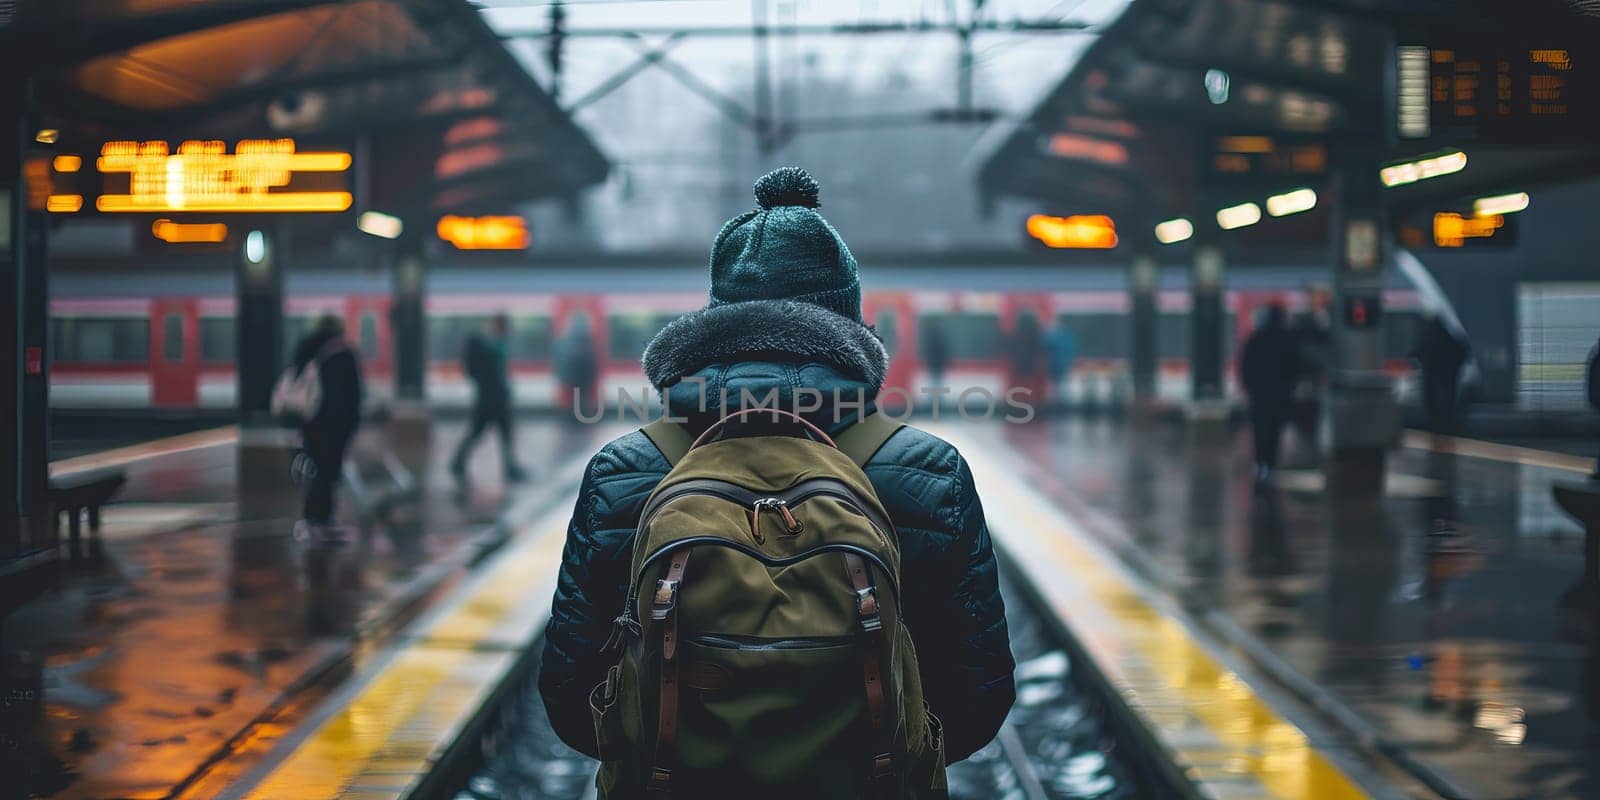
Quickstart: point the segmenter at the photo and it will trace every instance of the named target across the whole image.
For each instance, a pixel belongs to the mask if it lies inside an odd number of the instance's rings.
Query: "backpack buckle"
[[[892,776],[894,772],[894,759],[891,753],[882,753],[874,756],[872,766],[871,779],[876,781],[886,779]]]
[[[651,609],[651,619],[657,621],[664,620],[667,616],[676,606],[677,592],[680,580],[663,578],[658,581]]]
[[[869,586],[857,590],[857,609],[861,624],[864,630],[868,632],[879,631],[882,627],[880,611],[874,588]]]

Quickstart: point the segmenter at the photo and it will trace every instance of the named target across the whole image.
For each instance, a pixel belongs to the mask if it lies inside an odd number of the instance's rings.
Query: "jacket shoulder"
[[[907,424],[894,433],[867,462],[865,469],[883,468],[929,472],[938,475],[954,476],[962,464],[961,456],[955,446],[939,437],[920,428]]]

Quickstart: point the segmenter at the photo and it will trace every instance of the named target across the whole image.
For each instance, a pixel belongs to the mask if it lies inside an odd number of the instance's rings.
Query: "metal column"
[[[0,62],[14,78],[0,86],[0,118],[5,122],[0,134],[0,310],[0,413],[12,427],[9,436],[0,437],[0,557],[0,563],[49,549],[55,544],[48,506],[48,414],[47,341],[48,314],[47,271],[47,222],[43,209],[29,207],[47,187],[37,187],[30,193],[25,169],[35,130],[30,111],[32,86],[6,59]]]
[[[1146,405],[1155,399],[1158,386],[1158,315],[1157,296],[1159,280],[1159,270],[1155,258],[1146,252],[1139,252],[1133,257],[1128,270],[1128,280],[1130,307],[1130,367],[1134,401],[1136,405]]]
[[[236,322],[237,360],[237,399],[240,422],[243,427],[271,427],[270,397],[279,373],[286,362],[283,346],[284,336],[282,266],[287,259],[289,244],[288,227],[283,225],[275,228],[250,230],[245,236],[238,256],[236,282],[237,304]]]
[[[1386,452],[1397,440],[1401,422],[1390,379],[1383,371],[1382,306],[1383,273],[1391,245],[1378,176],[1381,152],[1374,146],[1347,146],[1335,150],[1334,202],[1330,238],[1334,265],[1333,364],[1325,424],[1328,480],[1332,488],[1369,494],[1382,491]]]
[[[393,334],[396,382],[396,398],[392,408],[391,431],[393,444],[403,455],[415,457],[423,453],[431,438],[431,419],[426,402],[426,319],[425,310],[427,271],[427,257],[420,241],[410,241],[394,261],[392,280],[391,327]]]
[[[1192,399],[1200,406],[1221,402],[1224,392],[1224,373],[1223,332],[1225,317],[1225,261],[1223,248],[1211,236],[1212,241],[1204,242],[1195,248],[1190,272],[1191,306],[1190,314]]]

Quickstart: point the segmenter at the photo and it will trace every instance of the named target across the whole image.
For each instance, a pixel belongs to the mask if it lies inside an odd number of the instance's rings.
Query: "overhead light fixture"
[[[83,203],[83,195],[71,194],[51,194],[46,199],[46,211],[56,213],[75,213],[81,210]]]
[[[1460,151],[1453,151],[1409,162],[1387,166],[1380,170],[1381,182],[1387,187],[1394,187],[1461,171],[1467,165],[1467,155]]]
[[[76,173],[81,169],[82,163],[82,156],[67,154],[55,156],[52,161],[53,170],[59,173]]]
[[[35,141],[39,143],[53,145],[59,140],[60,133],[58,129],[48,128],[37,130],[35,137]]]
[[[468,217],[449,215],[441,218],[436,227],[436,232],[440,239],[461,250],[525,250],[531,242],[526,220],[517,216],[496,216]]]
[[[247,235],[245,241],[245,257],[252,264],[260,264],[266,259],[266,242],[264,234],[258,230],[252,230]]]
[[[1076,215],[1064,217],[1035,214],[1027,218],[1026,227],[1028,234],[1053,249],[1110,249],[1115,247],[1118,241],[1113,220],[1106,215]]]
[[[1204,86],[1211,104],[1222,105],[1229,100],[1231,79],[1227,72],[1219,69],[1208,69],[1204,75]]]
[[[1193,236],[1194,230],[1193,224],[1187,218],[1176,218],[1159,223],[1155,227],[1155,235],[1158,241],[1163,244],[1173,244],[1187,240]]]
[[[401,219],[395,216],[376,211],[370,210],[362,213],[358,218],[357,223],[358,229],[367,234],[387,239],[394,239],[400,237],[404,227]]]
[[[1233,230],[1258,223],[1262,217],[1260,207],[1254,203],[1248,202],[1219,210],[1216,215],[1218,225],[1224,230]]]
[[[158,219],[151,226],[152,233],[156,238],[169,243],[218,243],[226,241],[228,233],[227,225],[223,223],[180,223],[167,219]]]
[[[1487,217],[1518,212],[1524,210],[1529,206],[1530,198],[1526,192],[1519,192],[1510,194],[1480,198],[1474,201],[1473,206],[1474,214],[1479,217]]]
[[[1311,210],[1317,204],[1317,196],[1314,190],[1307,188],[1303,188],[1272,196],[1266,199],[1266,209],[1268,214],[1273,217],[1281,217]]]

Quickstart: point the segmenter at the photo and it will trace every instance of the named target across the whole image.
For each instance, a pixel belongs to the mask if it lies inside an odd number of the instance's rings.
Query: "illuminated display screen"
[[[186,140],[174,148],[164,141],[114,141],[105,143],[94,163],[94,175],[80,171],[84,160],[76,156],[57,157],[54,171],[70,175],[81,190],[100,189],[91,204],[101,213],[243,212],[248,213],[343,212],[353,205],[347,177],[352,161],[348,152],[300,152],[292,139],[240,140],[229,153],[226,143],[214,140]],[[60,211],[76,211],[84,205],[82,194],[58,195]],[[76,201],[76,207],[67,208],[69,198]]]
[[[1541,41],[1454,36],[1449,31],[1426,36],[1427,91],[1427,124],[1422,123],[1415,98],[1401,97],[1402,134],[1429,132],[1432,136],[1493,142],[1522,143],[1585,141],[1593,137],[1593,122],[1600,118],[1600,51],[1576,41],[1562,41],[1559,33]],[[1414,44],[1402,47],[1402,53],[1419,62],[1423,49]]]
[[[1327,150],[1323,143],[1259,135],[1226,135],[1215,137],[1206,166],[1206,174],[1212,183],[1236,185],[1243,179],[1245,183],[1273,186],[1282,178],[1297,176],[1319,176],[1327,171]]]

